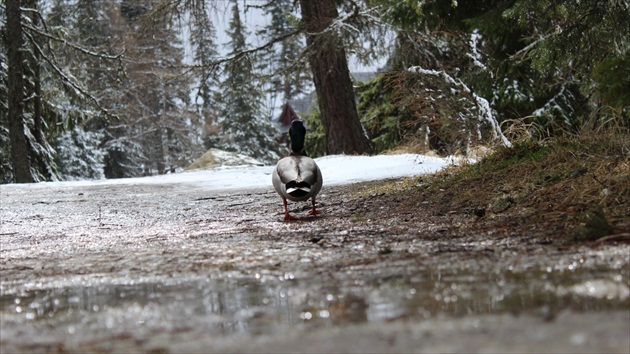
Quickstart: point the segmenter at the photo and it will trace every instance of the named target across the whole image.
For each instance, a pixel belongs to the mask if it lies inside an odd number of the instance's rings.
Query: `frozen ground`
[[[270,186],[270,166],[207,170],[140,179],[0,186],[0,291],[0,352],[357,352],[628,352],[630,347],[630,246],[562,247],[544,244],[534,237],[507,230],[482,230],[460,214],[434,215],[431,205],[419,201],[410,209],[401,209],[398,201],[371,194],[368,180],[434,172],[447,164],[447,160],[411,155],[367,157],[332,156],[318,160],[326,182],[318,202],[325,215],[283,223],[281,202]],[[308,203],[292,203],[293,213],[303,215],[309,208]]]

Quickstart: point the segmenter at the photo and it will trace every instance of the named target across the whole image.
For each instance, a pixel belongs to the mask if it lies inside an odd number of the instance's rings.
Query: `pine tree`
[[[29,97],[23,104],[22,129],[25,133],[27,146],[26,152],[19,153],[26,169],[30,171],[33,180],[52,180],[58,178],[55,151],[50,144],[59,135],[94,117],[94,112],[103,112],[104,108],[99,104],[98,99],[89,92],[89,67],[87,57],[100,60],[104,63],[111,59],[96,49],[90,48],[76,40],[74,11],[68,11],[74,4],[67,1],[55,0],[50,3],[49,13],[42,13],[37,7],[38,2],[34,0],[22,0],[21,5],[21,19],[26,21],[27,25],[21,28],[23,38],[29,39],[23,42],[21,56],[23,97]],[[11,144],[0,146],[0,163],[2,182],[8,182],[13,179],[11,170],[15,172],[15,165],[8,169],[5,157]],[[0,121],[0,128],[8,127],[8,121],[2,117]],[[4,65],[0,69],[4,77]],[[8,96],[1,96],[1,102]]]
[[[302,37],[292,36],[271,47],[266,51],[262,53],[259,60],[261,68],[271,74],[272,78],[268,92],[272,94],[281,94],[283,103],[295,98],[300,95],[305,93],[306,84],[310,77],[306,63],[299,58],[304,48]],[[269,2],[264,9],[265,13],[271,20],[268,26],[259,31],[258,35],[265,41],[272,41],[285,35],[295,30],[298,23],[296,17],[291,12],[294,2],[290,0],[280,0]]]
[[[56,166],[54,162],[54,152],[49,143],[50,134],[58,130],[60,114],[60,109],[46,99],[44,93],[47,67],[43,63],[54,63],[46,45],[47,37],[40,34],[47,31],[42,23],[37,2],[33,0],[6,1],[6,25],[5,32],[8,66],[1,66],[1,71],[6,70],[7,94],[1,98],[8,108],[6,119],[0,119],[3,128],[8,126],[9,145],[2,146],[2,150],[9,149],[11,153],[3,152],[0,157],[11,156],[10,171],[6,171],[7,162],[0,162],[4,181],[29,182],[45,180],[53,180],[57,178]],[[58,83],[57,87],[64,85]]]
[[[191,44],[193,48],[193,58],[195,62],[200,68],[195,73],[195,103],[198,113],[199,124],[202,130],[196,134],[201,138],[204,145],[208,146],[212,145],[211,138],[215,136],[218,128],[216,120],[217,120],[218,111],[216,101],[217,91],[217,87],[220,80],[219,75],[219,68],[214,63],[218,56],[218,51],[216,42],[216,30],[210,18],[210,5],[203,0],[194,2],[191,9],[192,19],[190,26],[191,36]]]
[[[9,147],[11,146],[9,130],[8,113],[8,71],[0,68],[0,183],[6,183],[13,180],[12,173],[12,167],[11,152]],[[0,33],[2,34],[6,33],[6,15],[4,6],[0,6]],[[4,63],[8,62],[7,58],[6,41],[3,40],[2,50],[0,50],[0,62]]]
[[[104,176],[103,166],[104,160],[103,158],[104,150],[99,147],[103,133],[99,131],[87,131],[82,128],[77,126],[72,131],[65,131],[53,139],[56,147],[56,159],[61,178],[67,180],[102,179]]]
[[[29,159],[28,144],[26,133],[26,113],[24,102],[24,76],[25,70],[24,66],[23,53],[24,43],[22,25],[22,15],[20,7],[20,1],[9,1],[5,3],[7,22],[6,30],[7,46],[7,54],[8,68],[7,72],[8,92],[8,106],[9,132],[11,151],[12,178],[14,182],[21,183],[35,182],[35,177],[31,171],[31,164]]]
[[[226,66],[225,78],[221,85],[221,110],[219,118],[222,129],[218,146],[229,151],[235,151],[268,162],[275,160],[278,156],[277,149],[274,138],[276,131],[271,123],[270,118],[262,115],[262,93],[255,83],[256,77],[253,68],[255,58],[250,55],[240,55],[237,60],[232,61]],[[232,6],[232,17],[227,32],[230,39],[228,46],[231,55],[236,55],[246,49],[246,30],[241,20],[238,6],[235,1]]]
[[[183,53],[183,45],[178,37],[175,19],[168,17],[156,17],[147,12],[160,2],[156,0],[148,0],[141,2],[126,3],[120,7],[128,29],[125,38],[128,49],[127,55],[133,58],[133,62],[128,67],[128,79],[123,86],[125,110],[120,112],[122,123],[126,128],[125,136],[127,143],[117,149],[140,147],[134,154],[128,154],[129,163],[138,167],[144,175],[162,174],[175,171],[191,162],[194,155],[200,152],[200,146],[195,145],[190,133],[199,129],[195,126],[197,122],[186,108],[189,102],[190,82],[176,69],[182,65]],[[116,160],[108,158],[108,163]]]
[[[378,0],[383,10],[383,18],[397,28],[399,33],[395,54],[390,61],[390,68],[404,74],[411,65],[443,72],[472,88],[476,95],[487,98],[502,126],[517,135],[543,137],[568,133],[574,134],[600,126],[627,126],[628,107],[627,96],[619,93],[628,91],[630,80],[624,63],[628,61],[630,25],[627,19],[630,15],[630,6],[627,1],[606,0],[566,1],[523,0],[509,1],[447,1],[403,2],[392,0]],[[416,101],[423,96],[437,100],[430,105],[447,108],[438,115],[442,118],[450,116],[444,113],[459,105],[442,81],[424,75],[415,79],[416,87],[400,86],[396,91],[403,102]],[[441,124],[442,128],[453,130],[462,126],[454,120],[448,124]],[[476,115],[468,115],[472,110],[457,110],[466,113],[466,121],[473,121]],[[413,111],[413,115],[422,116],[423,111]],[[436,94],[426,95],[428,89],[433,89]],[[626,101],[617,101],[619,97],[626,97]]]
[[[55,161],[59,168],[61,179],[103,179],[103,158],[105,151],[104,146],[109,136],[109,119],[104,112],[83,107],[73,114],[77,117],[67,130],[54,137],[52,143],[57,153]],[[74,5],[65,1],[55,0],[47,18],[48,26],[59,29],[65,28],[70,33],[69,38],[78,45],[101,52],[109,52],[111,33],[109,26],[108,12],[112,10],[112,3],[92,0],[78,0]],[[56,56],[63,66],[74,71],[74,75],[84,83],[86,89],[104,104],[117,100],[107,96],[112,92],[107,89],[115,85],[116,77],[110,73],[115,71],[115,62],[105,60],[100,56],[84,55],[78,60],[77,54],[64,46],[55,46]],[[76,104],[80,107],[86,104]]]
[[[213,62],[218,56],[217,44],[215,43],[216,37],[216,30],[211,20],[208,5],[204,0],[194,2],[192,9],[191,34],[191,43],[194,52],[193,59],[201,68],[198,74],[200,74],[196,96],[197,104],[203,109],[211,109],[215,92],[215,88],[218,81],[218,76],[217,69]]]
[[[529,1],[519,0],[502,13],[504,17],[515,24],[523,34],[523,43],[512,56],[527,65],[530,70],[538,75],[547,88],[545,97],[537,101],[538,107],[533,114],[545,128],[573,134],[609,126],[630,128],[630,94],[630,71],[627,64],[630,59],[630,5],[629,1],[607,0],[563,1],[549,2],[539,0]]]
[[[327,152],[334,154],[340,153],[355,154],[372,153],[372,147],[359,119],[352,82],[350,77],[344,44],[342,40],[330,27],[339,17],[335,0],[320,0],[316,1],[300,0],[301,11],[306,33],[307,44],[309,48],[308,58],[315,84],[322,121],[325,131],[327,147]]]

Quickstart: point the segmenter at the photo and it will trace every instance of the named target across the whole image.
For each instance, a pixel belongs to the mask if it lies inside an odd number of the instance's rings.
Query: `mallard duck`
[[[277,164],[272,174],[272,182],[275,189],[282,199],[284,208],[284,220],[299,220],[288,213],[287,199],[294,201],[305,201],[310,198],[312,201],[312,210],[307,214],[312,215],[316,215],[322,213],[316,207],[316,202],[315,198],[321,189],[323,182],[321,171],[313,159],[307,156],[304,150],[304,146],[306,131],[302,120],[294,120],[289,130],[292,151],[289,156],[281,159]]]

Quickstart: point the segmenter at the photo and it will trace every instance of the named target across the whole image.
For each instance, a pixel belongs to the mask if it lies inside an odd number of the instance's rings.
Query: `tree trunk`
[[[8,108],[9,130],[11,149],[11,159],[13,171],[13,178],[15,183],[29,183],[35,181],[30,169],[30,165],[27,142],[27,138],[25,132],[26,127],[24,117],[24,68],[22,51],[23,49],[23,43],[20,4],[20,0],[5,0],[7,25],[6,30],[8,70]]]
[[[306,36],[309,53],[308,57],[314,80],[322,121],[325,131],[327,143],[327,153],[332,154],[344,153],[349,154],[363,154],[372,152],[371,144],[360,122],[356,106],[355,96],[350,75],[345,51],[342,41],[333,31],[325,31],[338,16],[335,0],[300,0],[302,19],[306,32]]]

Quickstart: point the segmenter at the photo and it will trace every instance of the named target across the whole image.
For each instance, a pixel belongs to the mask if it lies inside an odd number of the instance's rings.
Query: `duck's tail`
[[[291,181],[286,184],[286,190],[287,194],[297,198],[303,197],[309,194],[311,190],[311,185],[306,182],[303,181],[299,182],[295,181]]]

